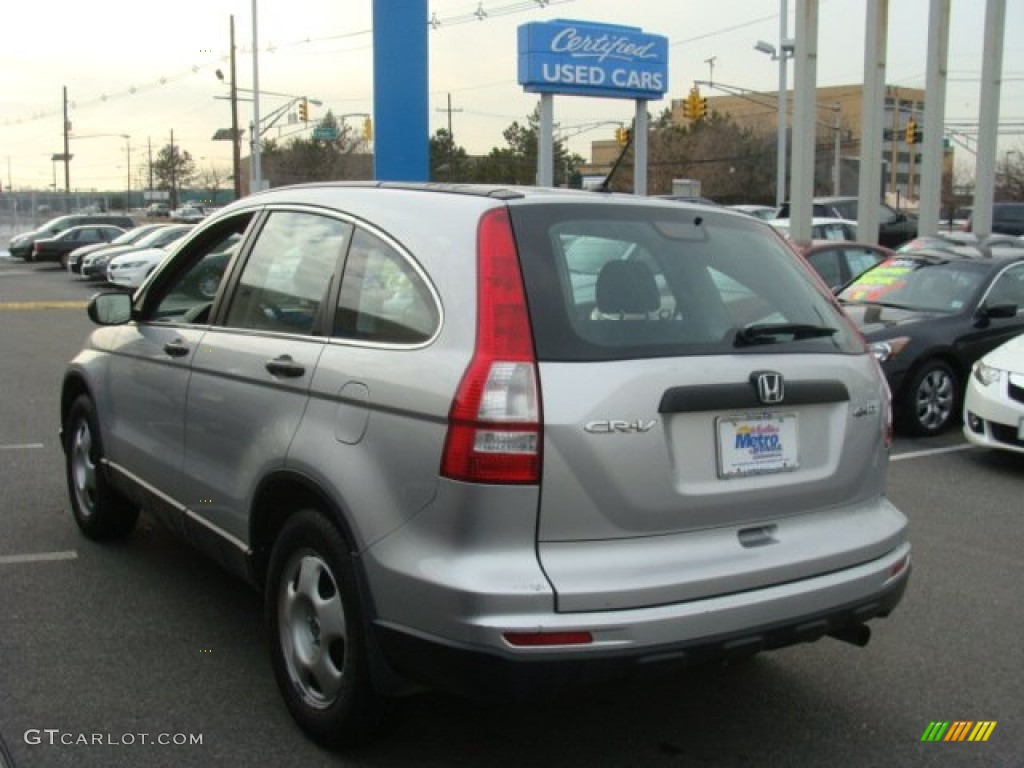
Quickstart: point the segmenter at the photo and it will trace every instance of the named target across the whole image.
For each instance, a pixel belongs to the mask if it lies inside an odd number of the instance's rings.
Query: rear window
[[[523,268],[538,357],[543,360],[611,360],[666,356],[747,353],[758,351],[860,353],[864,348],[833,299],[824,292],[808,267],[762,222],[713,211],[674,210],[655,206],[571,205],[511,206],[511,215]]]

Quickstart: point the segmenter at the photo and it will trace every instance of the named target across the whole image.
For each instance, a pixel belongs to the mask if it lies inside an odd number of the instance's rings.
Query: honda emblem
[[[752,374],[751,379],[756,385],[758,397],[761,403],[766,405],[782,403],[784,396],[784,381],[781,373],[770,371],[760,371]]]

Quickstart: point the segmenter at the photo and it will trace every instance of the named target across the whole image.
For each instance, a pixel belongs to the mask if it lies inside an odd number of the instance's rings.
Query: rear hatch
[[[881,499],[885,476],[887,396],[876,367],[840,310],[801,261],[759,221],[703,209],[624,205],[521,205],[512,208],[539,365],[544,434],[538,545],[540,560],[557,593],[559,610],[576,611],[643,607],[755,589],[827,573],[878,557],[891,549],[897,533],[885,521],[890,509]]]

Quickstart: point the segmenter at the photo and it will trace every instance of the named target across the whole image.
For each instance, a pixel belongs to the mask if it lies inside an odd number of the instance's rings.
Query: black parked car
[[[909,435],[930,436],[942,432],[959,418],[966,378],[974,361],[1012,337],[1024,331],[1024,252],[1006,249],[989,258],[954,254],[937,250],[900,253],[860,275],[838,295],[848,315],[859,327],[882,366],[892,390],[895,424]]]
[[[1024,202],[998,202],[993,204],[991,233],[1018,236],[1024,236]],[[966,231],[973,232],[973,212],[966,223]]]
[[[31,257],[33,244],[36,240],[51,238],[72,227],[88,224],[104,224],[119,227],[124,231],[136,225],[130,217],[121,215],[95,214],[71,214],[56,217],[48,221],[36,230],[16,235],[10,242],[8,249],[10,256],[27,260]]]
[[[109,243],[105,242],[83,246],[72,251],[62,261],[62,267],[74,273],[80,273],[82,261],[87,255],[108,248],[116,248],[122,246],[130,246],[158,229],[167,226],[163,224],[147,224],[130,229]]]
[[[918,235],[918,224],[917,219],[880,202],[879,223],[879,245],[894,249]],[[820,197],[813,200],[813,216],[845,219],[852,221],[858,221],[858,197]],[[789,203],[787,202],[780,207],[777,218],[790,218]]]
[[[72,227],[51,238],[37,239],[33,244],[30,260],[35,262],[56,261],[61,263],[62,268],[66,268],[66,259],[70,252],[85,245],[100,243],[108,243],[124,234],[125,230],[115,226],[102,224],[88,224]]]

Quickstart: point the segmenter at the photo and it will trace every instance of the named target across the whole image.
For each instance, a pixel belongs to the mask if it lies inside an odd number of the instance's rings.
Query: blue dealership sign
[[[661,99],[668,89],[668,42],[665,36],[645,34],[640,28],[567,20],[523,24],[518,30],[518,81],[527,92],[581,95],[639,100]]]

